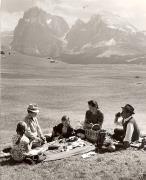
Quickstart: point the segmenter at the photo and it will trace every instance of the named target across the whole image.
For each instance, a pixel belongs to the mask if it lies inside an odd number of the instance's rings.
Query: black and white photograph
[[[146,0],[0,0],[0,10],[0,70],[0,179],[3,180],[146,180]]]

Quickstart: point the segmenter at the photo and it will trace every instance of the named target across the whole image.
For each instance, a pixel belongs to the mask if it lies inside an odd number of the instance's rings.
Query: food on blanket
[[[57,149],[60,147],[57,145],[50,145],[48,148],[48,150],[52,150]]]
[[[108,150],[111,152],[115,151],[116,148],[115,145],[112,144],[108,146]]]
[[[77,138],[79,137],[73,136],[69,137],[67,140],[66,138],[66,142],[73,142],[79,139]]]
[[[84,130],[80,128],[75,130],[73,131],[75,131],[75,135],[80,138],[83,139],[85,139],[85,130]]]

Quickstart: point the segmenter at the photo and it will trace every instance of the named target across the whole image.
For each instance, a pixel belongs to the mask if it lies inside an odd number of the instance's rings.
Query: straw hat
[[[35,104],[29,104],[29,107],[28,105],[27,111],[34,112],[35,113],[39,113],[39,109],[37,105]]]

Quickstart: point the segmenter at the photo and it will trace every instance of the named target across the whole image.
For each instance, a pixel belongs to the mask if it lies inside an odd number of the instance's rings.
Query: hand
[[[46,141],[46,137],[42,136],[41,139],[44,141]]]
[[[35,140],[36,141],[41,142],[42,141],[40,137],[36,137]]]
[[[93,127],[93,123],[88,124],[92,127]]]
[[[118,118],[121,116],[121,113],[119,112],[115,114],[115,117]]]

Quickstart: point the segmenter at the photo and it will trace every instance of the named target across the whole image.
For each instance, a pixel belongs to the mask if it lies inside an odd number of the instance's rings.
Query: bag
[[[30,157],[26,157],[24,161],[25,162],[28,164],[33,165],[41,162],[45,160],[46,159],[46,155],[44,154],[40,154]]]
[[[106,135],[106,131],[104,130],[100,130],[100,131],[97,138],[97,146],[98,148],[102,148],[103,144],[105,140]]]

